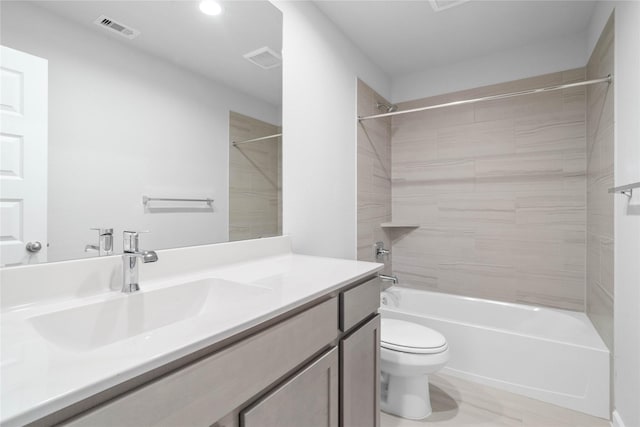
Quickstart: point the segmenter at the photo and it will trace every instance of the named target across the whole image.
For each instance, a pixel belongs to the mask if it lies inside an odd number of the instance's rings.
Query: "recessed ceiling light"
[[[202,0],[199,5],[200,10],[205,14],[213,16],[222,14],[222,6],[217,2],[213,0]]]

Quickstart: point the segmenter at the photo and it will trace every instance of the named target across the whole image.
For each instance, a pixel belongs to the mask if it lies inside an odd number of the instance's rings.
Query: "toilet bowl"
[[[432,411],[429,393],[428,375],[434,373],[446,365],[450,357],[448,346],[445,337],[436,331],[421,325],[403,320],[382,318],[381,330],[381,409],[385,412],[405,418],[412,419],[422,419],[429,416]]]

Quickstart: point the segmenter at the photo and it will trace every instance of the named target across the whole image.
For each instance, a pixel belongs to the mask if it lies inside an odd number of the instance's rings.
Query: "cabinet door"
[[[338,349],[334,348],[246,410],[241,412],[241,427],[338,427],[338,396],[339,392],[338,383],[339,378]]]
[[[341,403],[341,427],[378,427],[380,423],[379,405],[380,395],[380,315],[376,315],[374,318],[356,330],[341,341],[342,388]]]

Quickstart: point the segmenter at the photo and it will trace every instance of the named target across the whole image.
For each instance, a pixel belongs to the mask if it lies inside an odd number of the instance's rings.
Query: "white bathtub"
[[[609,352],[591,323],[584,313],[472,298],[392,286],[382,294],[381,312],[383,317],[410,320],[439,331],[447,338],[452,358],[442,372],[603,418],[609,419]]]

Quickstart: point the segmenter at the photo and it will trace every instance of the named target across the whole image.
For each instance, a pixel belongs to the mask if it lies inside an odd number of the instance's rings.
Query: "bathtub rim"
[[[482,324],[460,321],[450,317],[445,317],[406,310],[401,308],[381,304],[378,311],[383,316],[385,311],[422,316],[432,318],[439,321],[445,321],[474,328],[479,328],[504,333],[537,339],[545,341],[603,352],[611,354],[611,350],[606,345],[590,319],[585,312],[581,312],[557,308],[527,304],[508,302],[435,291],[418,289],[409,287],[395,285],[381,291],[381,298],[385,293],[394,294],[388,290],[403,292],[414,292],[428,294],[434,294],[467,301],[476,302],[520,309],[528,311],[537,311],[542,310],[556,313],[568,316],[584,324],[591,329],[592,335],[598,341],[592,344],[580,343],[551,338],[542,335],[538,335]]]

